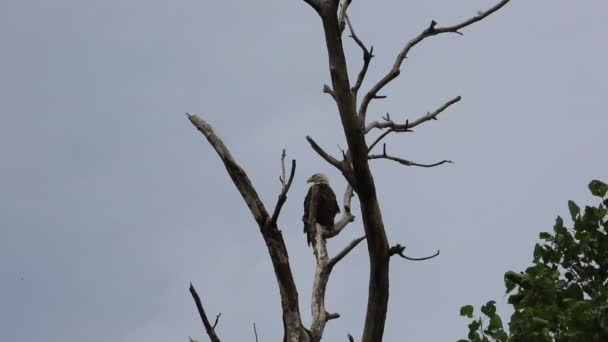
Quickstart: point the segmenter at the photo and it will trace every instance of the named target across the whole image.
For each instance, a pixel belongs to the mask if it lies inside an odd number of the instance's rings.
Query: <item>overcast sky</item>
[[[255,223],[211,147],[186,119],[185,112],[198,113],[213,125],[245,169],[268,207],[273,205],[279,190],[280,152],[283,147],[298,161],[297,174],[280,220],[300,294],[302,314],[307,325],[315,259],[302,232],[301,217],[306,178],[317,171],[327,172],[337,193],[341,194],[346,182],[311,150],[303,137],[310,135],[335,156],[346,145],[332,99],[321,91],[323,83],[330,83],[320,20],[302,0],[237,1],[159,0],[2,0],[0,10],[0,341],[164,342],[206,338],[187,288],[191,280],[197,287],[210,316],[222,313],[217,331],[224,341],[254,341],[252,323],[256,322],[261,341],[279,341],[282,336],[279,297],[269,257]],[[466,336],[466,321],[457,315],[461,305],[496,299],[506,313],[503,272],[522,269],[529,263],[538,232],[551,229],[556,215],[566,215],[568,198],[583,204],[593,203],[585,187],[592,178],[607,180],[606,135],[608,120],[604,103],[608,94],[607,1],[517,0],[482,22],[463,30],[464,36],[446,35],[427,39],[412,50],[399,78],[382,92],[390,98],[373,102],[367,117],[376,120],[388,111],[395,120],[415,119],[460,94],[463,100],[412,134],[389,137],[389,152],[421,163],[449,159],[456,163],[432,169],[407,168],[384,160],[371,162],[390,242],[405,244],[411,256],[425,256],[441,248],[441,257],[420,264],[395,259],[391,264],[391,293],[385,341],[453,341]],[[434,19],[441,25],[453,25],[496,3],[489,0],[353,1],[350,15],[361,39],[374,46],[375,55],[364,90],[387,72],[398,50]],[[347,332],[360,337],[365,312],[368,264],[363,244],[338,266],[329,282],[327,309],[343,316],[327,325],[327,341],[345,341]],[[333,254],[364,230],[359,219],[329,245]],[[346,41],[351,76],[360,69],[361,53],[351,41]]]

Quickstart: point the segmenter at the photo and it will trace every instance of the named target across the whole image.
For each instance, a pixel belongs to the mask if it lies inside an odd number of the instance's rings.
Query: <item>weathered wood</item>
[[[289,181],[283,188],[276,207],[273,217],[269,215],[245,171],[236,163],[227,147],[206,121],[195,115],[188,114],[189,120],[207,139],[222,161],[228,173],[250,210],[258,225],[268,250],[272,263],[280,292],[284,327],[284,341],[291,342],[309,342],[308,332],[302,325],[297,291],[290,265],[287,249],[281,232],[278,228],[276,221],[290,185],[295,171],[295,161],[293,165]]]

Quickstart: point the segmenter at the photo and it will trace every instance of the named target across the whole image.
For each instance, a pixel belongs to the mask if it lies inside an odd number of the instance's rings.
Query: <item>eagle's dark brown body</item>
[[[309,246],[314,237],[317,223],[326,227],[329,228],[333,227],[336,214],[340,212],[340,210],[334,192],[328,184],[320,183],[314,183],[309,189],[304,202],[304,214],[303,218],[304,224],[304,231],[307,235],[307,241]],[[314,217],[309,219],[309,216],[314,207]],[[315,193],[313,200],[313,193]]]

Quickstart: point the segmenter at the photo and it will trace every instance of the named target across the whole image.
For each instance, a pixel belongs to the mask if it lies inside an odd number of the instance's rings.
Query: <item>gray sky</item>
[[[328,173],[337,192],[344,190],[344,180],[309,148],[304,138],[309,133],[332,154],[345,144],[334,104],[320,89],[329,79],[320,21],[302,0],[241,1],[73,0],[3,0],[0,5],[0,341],[187,341],[188,334],[206,340],[187,287],[190,280],[196,285],[211,316],[223,312],[218,331],[225,341],[253,341],[252,321],[256,321],[261,341],[277,341],[282,336],[279,301],[271,265],[257,227],[213,151],[187,120],[183,112],[199,113],[213,125],[249,174],[268,207],[273,205],[278,192],[279,154],[283,146],[298,163],[298,172],[280,221],[300,293],[303,314],[308,324],[314,259],[302,233],[301,215],[307,177],[318,170]],[[385,89],[389,99],[372,103],[368,117],[375,119],[389,111],[393,118],[414,119],[459,94],[463,100],[413,134],[390,137],[388,151],[421,162],[453,159],[455,164],[429,170],[402,167],[387,161],[372,162],[390,242],[406,244],[410,255],[419,257],[441,249],[441,257],[425,263],[392,261],[390,301],[386,341],[454,341],[466,335],[466,321],[457,316],[460,305],[495,299],[504,304],[503,272],[527,266],[539,231],[551,229],[556,214],[567,215],[566,200],[590,203],[585,186],[592,178],[606,179],[605,134],[608,122],[603,101],[608,93],[606,1],[517,0],[483,22],[464,30],[465,36],[447,35],[426,40],[411,52],[400,78]],[[376,52],[364,90],[387,71],[397,51],[433,19],[444,25],[457,23],[493,5],[496,1],[353,1],[351,16],[360,37]],[[347,331],[360,337],[366,300],[368,261],[362,246],[339,265],[329,282],[328,309],[343,316],[327,325],[327,341],[344,341]],[[363,232],[359,219],[329,246],[334,253]],[[362,56],[351,41],[347,42],[351,74],[358,72]]]

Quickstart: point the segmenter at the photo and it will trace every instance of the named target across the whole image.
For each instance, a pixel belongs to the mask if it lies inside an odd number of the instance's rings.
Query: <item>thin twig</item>
[[[213,329],[214,331],[219,321],[220,316],[221,318],[222,313],[219,313],[216,317],[215,321],[212,327]]]
[[[481,12],[472,18],[454,26],[444,27],[436,27],[436,22],[432,21],[429,27],[421,32],[418,36],[409,41],[397,56],[391,70],[379,81],[375,84],[365,96],[359,108],[359,114],[363,124],[365,123],[365,118],[368,106],[371,101],[381,89],[394,79],[400,75],[400,68],[402,63],[411,49],[423,40],[429,37],[443,33],[456,33],[461,34],[459,30],[483,19],[495,12],[507,4],[511,0],[502,0],[496,5],[485,12]]]
[[[215,332],[209,321],[205,312],[199,296],[191,282],[190,284],[189,290],[195,302],[200,316],[204,326],[207,334],[212,342],[219,342],[221,341]]]
[[[449,107],[457,102],[461,101],[461,96],[458,96],[448,101],[432,113],[428,113],[414,121],[409,123],[409,128],[413,128],[427,121],[432,120],[437,120],[437,116]]]
[[[278,219],[281,210],[287,198],[287,194],[289,190],[295,175],[296,165],[296,161],[292,160],[290,175],[286,184],[285,181],[285,167],[284,163],[285,155],[285,149],[283,149],[282,158],[281,156],[283,186],[276,203],[273,213],[269,222],[269,225],[275,225]]]
[[[368,148],[368,153],[372,151],[373,148],[383,139],[389,134],[395,131],[393,128],[391,128],[379,135],[376,139]],[[407,127],[407,124],[406,122],[406,126]],[[406,130],[408,129],[406,128]]]
[[[369,50],[356,34],[354,30],[353,26],[346,12],[344,16],[349,28],[350,36],[356,43],[360,47],[363,52],[363,64],[362,68],[359,73],[355,85],[351,89],[354,98],[355,104],[357,100],[357,95],[360,88],[367,72],[371,59],[374,57],[373,52],[373,46],[371,46]]]
[[[284,161],[286,156],[286,149],[282,149],[281,158],[281,176],[279,177],[281,182],[282,187],[285,187],[286,177],[285,165]]]
[[[309,143],[315,152],[321,156],[322,158],[335,167],[339,170],[342,171],[343,167],[342,163],[326,152],[309,136],[307,136],[306,139]]]
[[[454,163],[450,160],[445,160],[438,162],[429,164],[425,164],[419,163],[404,159],[388,155],[386,151],[386,144],[383,144],[383,153],[378,155],[368,155],[368,159],[372,160],[373,159],[385,159],[394,161],[406,166],[415,166],[429,168],[438,166],[447,163]]]
[[[350,342],[354,342],[354,339],[352,335],[348,334],[347,334],[349,341]]]
[[[328,265],[331,269],[333,267],[341,260],[351,251],[362,241],[366,238],[366,236],[362,236],[362,237],[356,239],[352,241],[339,253],[335,256],[329,261]]]
[[[254,321],[253,325],[255,337],[255,341],[258,342],[258,338],[256,326],[255,322]]]
[[[372,122],[366,126],[365,130],[365,134],[369,133],[372,129],[381,129],[390,128],[397,132],[412,132],[411,129],[427,121],[432,120],[437,120],[437,116],[440,114],[452,105],[461,100],[461,96],[457,96],[443,104],[443,105],[434,111],[428,113],[412,122],[407,121],[403,124],[397,124],[391,119],[389,114],[385,117],[383,117],[384,121],[376,121]]]

